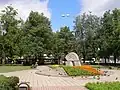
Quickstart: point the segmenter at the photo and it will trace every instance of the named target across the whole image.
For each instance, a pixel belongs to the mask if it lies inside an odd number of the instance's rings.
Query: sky
[[[18,9],[18,16],[22,18],[24,20],[26,20],[31,10],[36,11],[38,11],[40,13],[44,13],[44,15],[50,19],[52,25],[53,31],[56,31],[60,29],[60,27],[66,26],[65,25],[70,27],[71,31],[72,30],[74,25],[73,22],[74,18],[78,15],[80,15],[85,12],[88,13],[86,12],[90,11],[94,14],[99,15],[97,16],[102,16],[105,11],[114,9],[115,8],[120,8],[120,0],[0,0],[0,10],[3,10],[5,6],[12,4],[12,6],[17,9]],[[60,16],[64,14],[66,16],[68,13],[69,15],[69,17],[62,17]]]

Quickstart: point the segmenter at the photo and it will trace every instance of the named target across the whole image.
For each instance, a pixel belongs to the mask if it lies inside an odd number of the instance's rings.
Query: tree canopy
[[[114,61],[116,64],[116,59],[119,58],[120,54],[120,10],[116,8],[115,9],[111,11],[109,10],[104,13],[103,16],[100,17],[93,14],[91,12],[87,14],[85,13],[82,14],[77,16],[74,21],[74,30],[71,30],[68,26],[60,27],[59,31],[56,31],[52,30],[51,21],[46,17],[45,17],[43,13],[39,13],[34,11],[31,11],[26,21],[22,21],[24,20],[18,18],[17,14],[18,14],[17,10],[10,6],[6,6],[4,10],[1,11],[0,20],[0,57],[3,61],[1,62],[8,61],[5,59],[11,59],[23,57],[34,57],[36,60],[41,58],[44,54],[51,55],[58,59],[61,55],[65,55],[70,52],[76,52],[79,56],[80,58],[84,58],[84,63],[86,59],[87,60],[91,60],[93,58],[101,57],[102,58],[109,58],[112,54],[114,57]]]

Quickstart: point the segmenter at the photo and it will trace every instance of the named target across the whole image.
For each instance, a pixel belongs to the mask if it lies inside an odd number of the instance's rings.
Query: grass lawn
[[[26,70],[30,69],[30,66],[0,66],[0,73],[3,73],[16,71]]]
[[[61,66],[59,65],[50,65],[49,67],[53,69],[55,69]]]
[[[120,82],[104,82],[106,83],[100,82],[96,82],[98,83],[87,83],[86,86],[89,90],[120,90]]]

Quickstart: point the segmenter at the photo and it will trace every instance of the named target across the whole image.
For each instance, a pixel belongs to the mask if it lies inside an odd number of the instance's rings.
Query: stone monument
[[[67,60],[65,62],[67,66],[81,66],[81,60],[80,62],[79,57],[76,53],[72,52],[68,54],[67,54],[65,58]]]

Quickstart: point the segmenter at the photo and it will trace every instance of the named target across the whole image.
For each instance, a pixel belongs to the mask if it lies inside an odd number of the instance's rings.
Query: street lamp
[[[71,14],[66,14],[67,17],[71,16],[69,15]]]
[[[98,68],[97,72],[100,68],[100,63],[99,65],[100,61],[99,55],[97,55],[98,59]],[[100,77],[98,74],[98,79],[99,81]],[[98,54],[100,50],[100,49],[99,47],[98,50]]]
[[[99,62],[100,64],[100,59],[98,54],[100,50],[100,48],[98,48],[97,58],[98,60],[98,64],[99,68],[97,69],[100,69]]]
[[[61,17],[65,17],[64,13],[63,15],[62,13]]]
[[[98,48],[98,51],[100,51],[100,48]]]
[[[63,14],[60,16],[65,17],[69,17],[71,15],[69,14]]]

